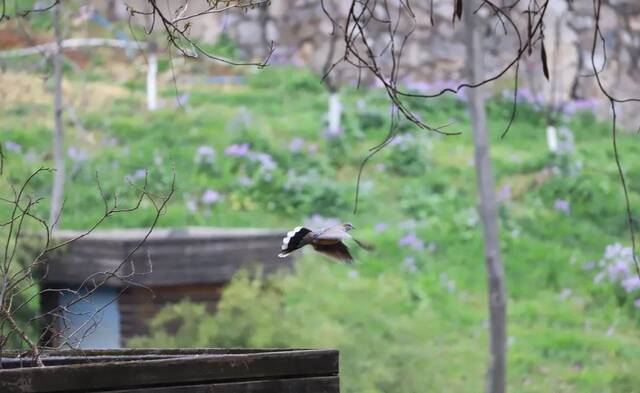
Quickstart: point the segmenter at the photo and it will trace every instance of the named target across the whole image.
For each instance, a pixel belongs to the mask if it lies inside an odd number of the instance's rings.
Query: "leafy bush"
[[[403,133],[395,136],[390,144],[388,158],[389,156],[389,165],[392,170],[398,174],[404,176],[419,176],[426,173],[429,169],[429,162],[428,158],[431,147],[430,141],[424,137],[419,137],[409,133]]]
[[[282,94],[291,93],[297,94],[302,93],[312,93],[316,94],[325,92],[325,89],[321,81],[309,71],[301,70],[297,70],[291,66],[285,67],[272,66],[252,75],[248,81],[250,87],[258,89],[268,89],[275,93],[278,92]]]
[[[437,348],[430,343],[440,334],[444,334],[443,327],[434,323],[434,315],[428,302],[416,298],[401,277],[390,273],[371,278],[360,276],[356,270],[332,269],[321,263],[308,261],[298,265],[295,275],[277,275],[264,282],[259,278],[252,279],[245,273],[238,275],[226,289],[215,315],[207,313],[203,305],[184,302],[164,309],[152,322],[150,337],[133,339],[127,345],[150,347],[164,346],[179,347],[302,347],[337,348],[341,351],[341,384],[343,392],[420,392],[442,385],[442,362],[434,363],[430,360],[437,357],[454,358],[456,353],[438,353]],[[461,376],[469,370],[458,370],[451,373],[448,383],[453,392],[470,383]],[[469,367],[474,372],[479,372],[480,364]],[[175,335],[169,330],[178,325]],[[475,354],[468,359],[478,359]]]
[[[623,246],[619,243],[607,245],[603,258],[596,263],[588,268],[595,269],[597,273],[594,277],[594,282],[598,284],[608,283],[611,287],[620,305],[624,305],[637,314],[640,314],[640,279],[633,256],[633,252],[632,248]]]

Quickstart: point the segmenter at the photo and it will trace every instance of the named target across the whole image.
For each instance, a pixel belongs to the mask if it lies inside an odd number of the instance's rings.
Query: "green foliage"
[[[67,159],[66,209],[60,225],[69,229],[89,228],[102,213],[102,200],[96,186],[96,173],[107,196],[118,196],[122,206],[131,205],[146,169],[154,191],[164,193],[175,169],[178,188],[159,225],[177,227],[192,225],[285,228],[300,225],[313,214],[353,221],[359,237],[377,246],[371,254],[354,248],[359,263],[348,268],[319,258],[302,260],[293,275],[281,274],[260,282],[241,274],[226,291],[216,315],[196,304],[180,303],[167,308],[154,321],[153,337],[135,339],[130,345],[169,346],[323,346],[340,348],[343,386],[346,392],[482,391],[486,357],[486,309],[482,235],[477,209],[472,143],[464,101],[447,96],[433,100],[413,99],[409,104],[431,126],[455,122],[445,130],[463,132],[458,136],[439,136],[401,121],[397,130],[400,139],[369,161],[362,174],[359,214],[351,215],[358,167],[370,148],[383,142],[389,131],[389,104],[383,92],[343,88],[343,134],[329,139],[322,133],[328,94],[317,76],[294,68],[272,67],[247,75],[244,84],[185,83],[178,88],[187,98],[184,111],[175,107],[175,86],[164,86],[165,107],[150,114],[144,110],[144,84],[133,80],[120,83],[125,92],[100,107],[77,112],[83,131],[66,121]],[[543,115],[533,105],[523,104],[507,138],[499,138],[511,111],[508,100],[491,100],[487,116],[492,134],[491,151],[500,199],[501,238],[509,290],[510,392],[624,392],[637,385],[638,351],[638,312],[629,294],[620,293],[618,287],[594,283],[594,272],[584,266],[601,259],[606,245],[626,239],[627,230],[619,179],[610,148],[610,130],[585,112],[563,122],[575,134],[575,151],[560,160],[547,152]],[[41,165],[51,165],[51,105],[8,105],[1,110],[0,137],[7,153],[5,178],[14,185]],[[640,161],[632,160],[640,150],[633,136],[621,131],[618,142],[629,182],[632,207],[638,205]],[[102,227],[140,227],[148,224],[155,209],[147,204],[133,214],[115,216]],[[33,183],[34,195],[46,198],[34,208],[39,215],[47,217],[51,178],[43,177]],[[248,146],[245,153],[228,154],[231,145]],[[68,84],[78,87],[83,81],[70,74]],[[92,80],[101,81],[98,68]],[[570,170],[580,161],[580,171]]]
[[[234,60],[238,59],[239,52],[237,46],[233,40],[224,32],[218,39],[215,44],[199,43],[198,46],[206,52],[214,56],[224,58],[230,60]],[[162,67],[158,69],[162,72]]]
[[[342,388],[344,392],[415,392],[421,389],[434,389],[444,383],[442,364],[432,364],[430,360],[438,356],[452,360],[461,353],[454,345],[448,354],[440,354],[431,339],[445,330],[435,322],[430,303],[416,299],[400,275],[389,273],[374,277],[360,277],[355,270],[329,269],[326,265],[308,261],[298,265],[295,275],[277,275],[266,280],[252,279],[246,274],[239,274],[227,289],[215,315],[208,313],[202,305],[185,302],[165,308],[153,322],[152,329],[156,333],[150,338],[135,338],[129,344],[133,346],[157,346],[290,347],[340,347],[342,374],[350,377],[343,379]],[[459,390],[469,383],[462,377],[468,370],[458,370],[447,382],[452,389]],[[178,326],[176,334],[169,333],[167,327]],[[473,366],[472,371],[479,374],[481,367]],[[476,353],[469,358],[479,360]],[[480,386],[480,378],[474,384]]]
[[[390,144],[388,157],[389,163],[389,167],[396,173],[402,176],[419,176],[429,170],[428,156],[431,145],[424,137],[417,137],[412,134],[409,133],[397,135]]]
[[[269,90],[273,93],[290,94],[296,94],[323,93],[325,89],[320,80],[314,75],[307,71],[293,69],[293,67],[268,67],[258,73],[252,74],[248,81],[251,88]]]

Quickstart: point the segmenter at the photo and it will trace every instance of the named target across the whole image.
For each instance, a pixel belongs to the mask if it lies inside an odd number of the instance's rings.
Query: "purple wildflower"
[[[640,278],[636,275],[634,275],[630,277],[623,280],[621,284],[625,291],[628,293],[634,292],[640,289]]]
[[[195,161],[198,163],[206,162],[207,163],[212,163],[215,159],[215,151],[212,147],[204,145],[203,146],[199,146],[196,151]]]
[[[512,196],[512,191],[510,185],[507,184],[502,187],[499,191],[497,195],[497,198],[499,202],[507,202],[511,200]]]
[[[263,169],[267,171],[271,171],[277,168],[277,164],[272,157],[272,156],[266,153],[253,153],[250,158],[260,163]]]
[[[564,300],[570,297],[572,293],[572,289],[568,288],[563,288],[559,295],[560,299]]]
[[[566,200],[562,199],[557,199],[554,203],[554,209],[558,212],[568,215],[570,214],[571,209],[570,202]]]
[[[416,81],[408,80],[406,83],[408,89],[411,90],[421,93],[433,92],[432,91],[433,89],[431,84],[427,82],[420,81]]]
[[[252,184],[252,179],[246,176],[243,176],[238,178],[238,184],[242,186],[248,186]]]
[[[609,337],[614,335],[615,333],[616,328],[615,325],[610,325],[607,330],[605,334]]]
[[[203,194],[201,198],[202,203],[206,205],[210,205],[214,204],[219,201],[220,201],[221,197],[219,193],[216,191],[209,189],[203,193]]]
[[[323,136],[328,139],[331,139],[339,137],[342,133],[342,128],[334,127],[336,128],[327,127],[324,131]]]
[[[565,127],[561,127],[561,128],[557,130],[557,142],[556,140],[557,145],[556,150],[557,154],[562,155],[572,155],[575,151],[574,136],[571,130]]]
[[[71,147],[67,149],[67,153],[70,159],[77,162],[85,161],[86,160],[88,155],[86,151],[75,147]]]
[[[403,237],[399,240],[398,245],[402,247],[407,247],[412,248],[416,250],[420,250],[424,249],[424,242],[420,239],[413,233],[409,233]]]
[[[195,200],[191,199],[187,199],[185,203],[188,211],[189,210],[192,213],[196,213],[198,208],[197,203]]]
[[[616,282],[621,280],[627,276],[629,272],[629,267],[626,262],[622,260],[619,260],[607,266],[607,274],[610,282]]]
[[[289,145],[289,150],[294,153],[300,152],[302,149],[305,143],[304,139],[296,137],[297,138],[292,139]]]
[[[628,259],[632,257],[632,249],[629,247],[623,247],[620,243],[616,243],[607,246],[605,250],[604,258],[608,260],[618,258]]]
[[[454,292],[456,288],[456,285],[454,280],[450,279],[446,273],[442,273],[441,275],[440,273],[440,281],[442,286],[446,288],[449,292]]]
[[[437,244],[434,242],[430,242],[427,247],[427,250],[431,253],[435,253],[433,252],[437,251]]]
[[[582,111],[594,111],[598,108],[599,104],[598,100],[594,99],[577,99],[579,100],[574,100],[567,103],[563,108],[563,113],[570,115]]]
[[[318,145],[316,144],[309,144],[307,148],[307,152],[311,155],[315,155],[318,151]]]
[[[247,142],[243,144],[234,144],[230,145],[225,149],[225,153],[227,156],[238,157],[242,157],[246,156],[249,152],[250,150],[250,146]]]
[[[517,91],[517,100],[520,102],[527,103],[533,106],[537,106],[539,102],[543,101],[540,97],[533,93],[530,89],[526,88],[519,88]],[[503,90],[502,94],[503,98],[508,100],[512,100],[514,95],[512,91],[507,90]]]
[[[380,233],[384,232],[387,228],[387,224],[382,222],[377,224],[376,224],[374,228],[375,231]]]
[[[19,153],[21,153],[22,149],[22,146],[19,144],[12,141],[5,141],[4,144],[5,147],[8,152]]]
[[[132,182],[136,180],[143,179],[147,176],[147,170],[143,169],[138,169],[132,174],[125,175],[125,181],[130,182]]]
[[[404,258],[403,263],[404,268],[410,272],[413,273],[417,272],[418,268],[417,267],[416,262],[414,257],[409,256]]]
[[[634,302],[634,306],[639,309],[640,309],[640,298],[636,299]]]
[[[431,83],[420,81],[408,80],[405,82],[409,90],[412,90],[420,93],[427,94],[433,94],[438,93],[446,89],[455,91],[462,82],[458,80],[437,80]]]
[[[605,273],[603,272],[598,272],[594,277],[593,281],[595,284],[599,284],[603,281],[605,277]]]

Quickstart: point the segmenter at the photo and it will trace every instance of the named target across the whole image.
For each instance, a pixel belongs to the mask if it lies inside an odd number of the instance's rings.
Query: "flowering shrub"
[[[417,237],[415,233],[408,233],[399,240],[398,245],[401,247],[406,247],[415,250],[420,251],[424,249],[424,243],[421,239]]]
[[[633,252],[632,248],[623,246],[619,243],[607,245],[603,258],[595,264],[599,270],[594,279],[595,284],[608,283],[613,286],[617,297],[621,304],[627,303],[632,304],[634,308],[640,309],[640,281],[633,256]]]
[[[336,214],[346,206],[345,201],[336,183],[316,169],[312,169],[306,172],[299,172],[294,169],[290,169],[287,173],[286,178],[283,185],[284,193],[287,197],[282,199],[283,204],[282,208],[292,211],[301,211],[307,213],[318,211],[328,214]]]
[[[4,144],[5,149],[9,152],[18,153],[18,154],[22,152],[22,146],[19,144],[15,142],[11,141],[5,141]]]
[[[581,161],[576,154],[574,136],[571,130],[565,127],[560,127],[557,131],[557,147],[553,157],[553,164],[562,175],[575,177],[579,174],[583,166]]]
[[[242,172],[246,175],[241,177],[247,177],[255,179],[259,177],[262,180],[269,182],[271,181],[273,172],[277,169],[278,165],[274,158],[269,154],[264,152],[252,150],[251,145],[247,143],[238,143],[227,146],[224,151],[226,156],[234,159],[233,165],[236,171]]]
[[[407,133],[395,136],[389,147],[389,168],[399,175],[408,176],[418,176],[424,174],[429,166],[428,154],[431,149],[431,143],[423,137],[417,137],[412,134]]]
[[[562,199],[557,199],[554,203],[554,210],[555,210],[560,213],[564,214],[569,215],[571,211],[571,206],[569,201]]]
[[[220,168],[216,166],[216,152],[214,148],[210,146],[204,145],[200,145],[196,150],[194,157],[194,162],[198,170],[199,171],[207,174],[212,176],[216,176],[220,174]]]
[[[207,164],[213,164],[216,156],[215,151],[212,147],[204,145],[197,148],[195,158],[195,162],[200,165]]]
[[[253,118],[251,113],[246,107],[242,106],[238,110],[236,114],[231,118],[227,124],[227,131],[234,134],[244,132],[248,130],[252,127],[253,123]]]
[[[567,102],[562,109],[564,114],[571,115],[582,111],[589,112],[593,112],[597,110],[599,106],[598,100],[594,99],[578,99]]]
[[[361,99],[356,102],[355,108],[347,112],[345,121],[348,133],[357,136],[363,136],[365,132],[375,129],[380,129],[384,128],[388,121],[386,114],[377,107],[368,103],[365,99]]]

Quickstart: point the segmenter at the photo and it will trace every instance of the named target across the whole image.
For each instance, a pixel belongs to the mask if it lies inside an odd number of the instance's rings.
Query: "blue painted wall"
[[[120,327],[120,316],[117,299],[117,289],[108,287],[102,287],[84,299],[69,307],[69,311],[64,313],[64,321],[60,319],[58,327],[65,337],[72,334],[69,344],[85,349],[121,348]],[[59,304],[63,306],[78,298],[78,295],[62,292],[59,298]]]

